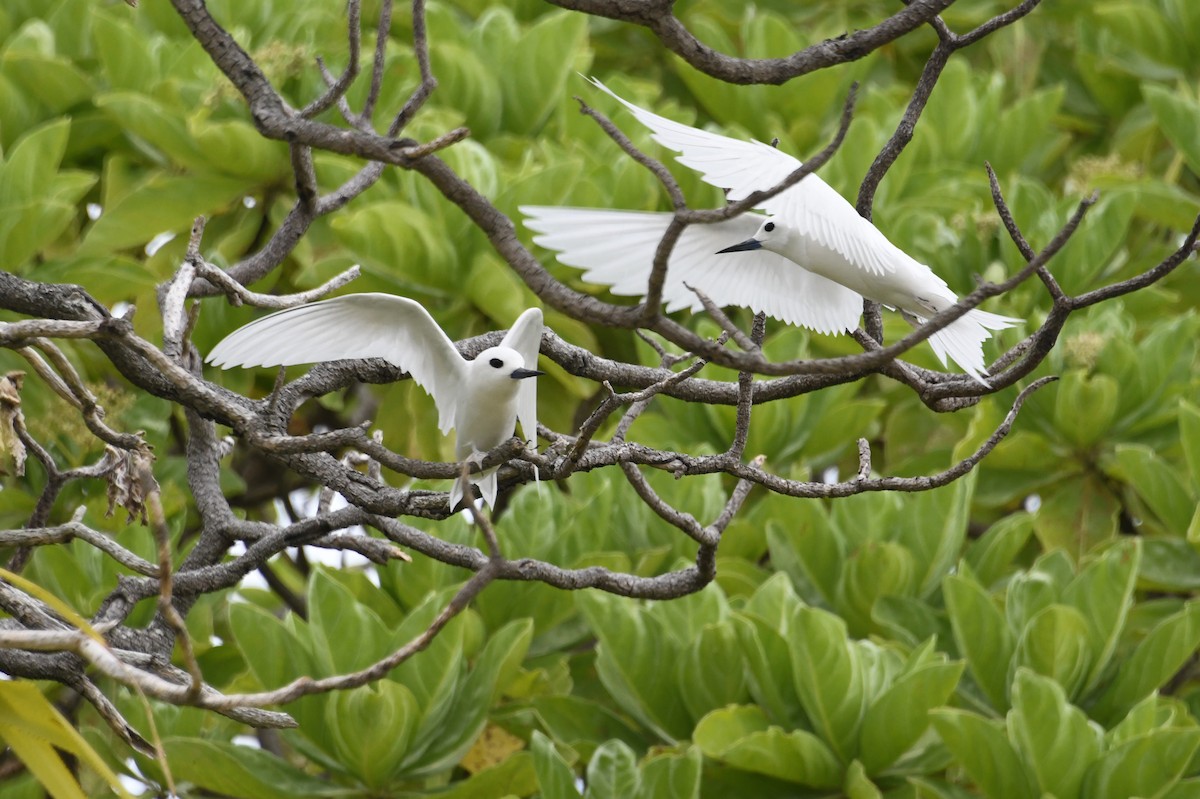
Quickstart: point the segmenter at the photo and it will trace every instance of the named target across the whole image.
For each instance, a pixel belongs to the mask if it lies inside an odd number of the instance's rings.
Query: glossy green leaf
[[[1110,549],[1089,563],[1067,586],[1062,595],[1063,600],[1076,609],[1088,623],[1092,642],[1093,663],[1090,675],[1085,683],[1085,690],[1098,682],[1118,643],[1128,612],[1134,602],[1134,589],[1142,560],[1143,547],[1140,539],[1132,539]]]
[[[1005,517],[988,528],[984,534],[970,544],[964,555],[982,586],[990,586],[1006,575],[1018,553],[1023,549],[1033,532],[1032,519],[1028,514],[1022,512]]]
[[[1140,700],[1166,682],[1200,646],[1200,602],[1190,602],[1181,610],[1156,625],[1126,660],[1091,712],[1098,720],[1111,722],[1121,717]]]
[[[1181,400],[1179,404],[1179,416],[1180,440],[1184,450],[1185,460],[1191,474],[1191,481],[1193,488],[1200,494],[1200,407],[1186,400]]]
[[[732,624],[723,623],[706,626],[683,653],[678,663],[677,672],[682,698],[691,716],[698,719],[713,709],[740,702],[748,698],[741,653],[738,647],[737,635]]]
[[[996,710],[1004,710],[1008,707],[1007,690],[1009,664],[1015,650],[1015,641],[1006,621],[990,595],[985,592],[973,578],[956,575],[947,578],[943,586],[947,608],[959,651],[966,657],[968,668],[975,681],[984,692]]]
[[[1195,136],[1195,122],[1200,113],[1200,103],[1176,91],[1171,91],[1160,85],[1143,84],[1142,93],[1153,112],[1164,134],[1185,159],[1194,173],[1200,173],[1200,145]]]
[[[627,745],[620,741],[611,741],[597,749],[589,763],[586,772],[587,789],[584,795],[586,799],[617,799],[638,796],[641,781],[637,766],[635,753]]]
[[[111,791],[124,799],[130,796],[108,765],[71,724],[32,682],[0,682],[0,737],[20,761],[56,799],[72,799],[85,796],[76,778],[56,749],[72,755],[101,777]]]
[[[252,188],[245,181],[218,176],[196,175],[185,177],[156,173],[144,181],[113,206],[105,208],[103,214],[87,232],[78,252],[84,255],[102,255],[132,247],[142,247],[160,233],[186,233],[197,215],[211,215],[227,209],[233,202],[242,198]]]
[[[362,687],[335,693],[327,704],[326,725],[330,728],[341,764],[372,788],[381,788],[387,785],[398,770],[407,751],[420,718],[420,705],[408,688],[390,680],[384,679]]]
[[[1089,446],[1101,438],[1108,430],[1116,414],[1119,389],[1117,382],[1111,377],[1101,374],[1089,375],[1080,370],[1072,370],[1063,375],[1057,384],[1057,400],[1055,408],[1055,428],[1071,443],[1079,447]],[[1085,414],[1080,409],[1087,409]]]
[[[575,787],[575,776],[569,765],[556,750],[552,741],[540,732],[535,730],[530,741],[534,764],[539,786],[539,792],[544,799],[575,799],[579,795]]]
[[[691,725],[680,695],[676,671],[663,667],[677,660],[677,647],[653,614],[616,598],[598,594],[579,596],[580,609],[600,639],[596,667],[607,690],[624,710],[664,738],[673,741],[686,737]]]
[[[841,785],[843,768],[834,752],[818,737],[803,730],[786,731],[776,726],[769,725],[765,715],[756,706],[735,706],[712,712],[700,721],[693,735],[694,742],[707,757],[719,760],[737,768],[812,787],[832,788]]]
[[[1085,772],[1100,755],[1103,733],[1080,709],[1071,705],[1061,686],[1053,680],[1023,668],[1017,671],[1013,689],[1013,709],[1008,718],[1009,734],[1028,764],[1043,794],[1051,794],[1062,799],[1079,798]]]
[[[932,663],[900,677],[869,706],[863,722],[859,748],[860,758],[867,774],[876,774],[891,765],[913,745],[930,726],[929,711],[946,703],[957,685],[966,664],[960,661],[953,663]]]
[[[611,739],[620,739],[632,746],[644,746],[644,741],[626,720],[600,702],[572,695],[539,697],[533,700],[533,706],[541,723],[554,740],[564,743],[577,750],[592,749]]]
[[[1138,445],[1121,444],[1115,448],[1115,470],[1117,475],[1127,481],[1170,533],[1181,534],[1187,529],[1197,501],[1175,469],[1149,447]]]
[[[686,799],[699,799],[702,783],[702,756],[699,748],[692,746],[681,754],[668,752],[650,756],[641,766],[641,788],[639,796],[645,799],[657,799],[663,797]]]
[[[1087,772],[1083,786],[1083,794],[1091,799],[1122,799],[1126,797],[1161,796],[1177,782],[1200,745],[1200,729],[1156,729],[1145,735],[1124,742],[1105,753]]]
[[[1018,639],[1014,662],[1018,666],[1028,667],[1037,673],[1054,679],[1072,696],[1076,695],[1091,670],[1095,658],[1089,625],[1084,615],[1072,607],[1054,603],[1038,612],[1021,632]]]
[[[1006,735],[1002,724],[962,710],[941,709],[932,711],[932,725],[974,782],[982,788],[985,795],[1015,799],[1033,799],[1037,796],[1022,760]]]
[[[176,738],[164,740],[163,746],[175,777],[238,799],[292,799],[297,796],[330,797],[351,797],[357,792],[310,775],[282,759],[261,750],[215,741]]]
[[[828,612],[803,607],[797,613],[790,629],[788,640],[797,695],[813,727],[839,758],[850,760],[856,752],[858,733],[867,702],[864,667],[855,645],[848,640],[845,622]]]

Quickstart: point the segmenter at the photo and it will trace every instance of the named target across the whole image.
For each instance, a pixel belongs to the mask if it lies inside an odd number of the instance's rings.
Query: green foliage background
[[[286,759],[232,741],[246,730],[214,714],[157,705],[155,719],[183,795],[280,796],[573,796],[583,774],[589,796],[1200,797],[1200,698],[1193,669],[1200,636],[1200,387],[1196,348],[1200,286],[1194,259],[1157,286],[1073,317],[1041,373],[1062,377],[1031,400],[1010,436],[968,479],[922,496],[866,495],[825,504],[756,493],[724,537],[715,585],[686,600],[655,604],[526,584],[493,585],[423,653],[374,686],[288,705],[302,727],[281,737]],[[951,60],[907,149],[879,189],[876,225],[961,291],[1021,265],[992,208],[983,162],[989,160],[1028,239],[1042,246],[1093,188],[1101,198],[1052,269],[1071,294],[1135,275],[1171,252],[1200,209],[1200,6],[1192,0],[1057,0]],[[0,265],[35,280],[79,283],[104,303],[135,303],[139,333],[156,334],[154,290],[180,263],[193,217],[207,214],[206,256],[228,265],[262,244],[293,202],[286,146],[258,138],[240,101],[164,1],[144,0],[140,9],[92,0],[7,0],[0,13]],[[409,133],[425,140],[463,123],[473,134],[443,156],[508,215],[521,203],[663,208],[663,192],[576,109],[574,93],[607,112],[652,153],[650,139],[574,73],[595,74],[624,96],[682,121],[769,140],[804,158],[827,142],[851,82],[862,84],[850,136],[821,176],[849,197],[900,117],[935,35],[925,28],[854,63],[772,87],[724,86],[666,55],[646,31],[521,0],[506,3],[430,2],[429,33],[438,90]],[[359,570],[277,568],[308,601],[308,620],[284,612],[274,594],[250,589],[200,601],[188,618],[207,680],[225,691],[251,690],[362,667],[410,638],[430,620],[466,574],[421,559],[380,572],[377,587]],[[342,212],[317,221],[284,267],[256,290],[307,288],[356,262],[365,268],[352,290],[397,292],[426,302],[453,338],[504,327],[534,299],[463,215],[416,175],[393,169]],[[1001,420],[1015,389],[954,415],[935,415],[900,386],[875,378],[755,409],[749,450],[786,477],[855,470],[855,438],[871,438],[881,474],[927,474],[970,452]],[[506,554],[656,574],[692,557],[692,545],[656,519],[611,472],[519,494],[499,528]],[[315,56],[341,69],[346,47],[342,3],[311,0],[207,3],[296,107],[322,92]],[[896,10],[889,2],[801,4],[770,0],[752,6],[697,0],[679,11],[701,39],[733,55],[776,56],[869,24]],[[100,392],[112,425],[149,432],[167,512],[181,535],[194,526],[171,407],[126,388],[91,344],[63,345]],[[661,400],[632,430],[635,440],[693,452],[724,449],[733,431],[733,410]],[[87,614],[114,584],[118,566],[78,543],[38,551],[27,574]],[[405,384],[374,389],[386,442],[409,455],[448,459],[425,397]],[[100,448],[45,387],[30,380],[23,398],[31,430],[68,466],[94,460]],[[409,21],[397,10],[379,119],[398,107],[417,81]],[[546,321],[565,339],[600,353],[652,363],[654,354],[626,333],[591,329],[551,311]],[[597,387],[552,367],[539,408],[549,426],[565,430]],[[651,479],[665,499],[702,519],[719,509],[727,487],[719,478]],[[851,353],[854,342],[772,325],[767,351],[778,358]],[[156,762],[128,753],[86,709],[76,723],[115,770],[161,779]],[[34,465],[0,490],[0,525],[20,527],[45,477]],[[194,337],[202,352],[254,313],[207,300]],[[1049,304],[1033,281],[988,307],[1038,324]],[[944,18],[962,32],[1008,7],[989,0],[960,0]],[[104,492],[72,486],[57,505],[64,518],[81,503],[99,525]],[[361,166],[345,156],[316,155],[321,187],[334,187]],[[269,375],[238,371],[213,377],[236,391],[265,393]],[[149,533],[113,522],[124,545],[153,558]],[[721,201],[686,170],[675,171],[695,204]],[[445,539],[472,542],[472,531],[457,518],[429,528]],[[310,414],[351,413],[361,397],[337,396]],[[28,776],[6,783],[5,796],[39,795]],[[111,689],[129,719],[145,717],[123,690]],[[176,236],[151,253],[145,245],[160,232]],[[4,349],[0,369],[24,363]],[[245,488],[230,469],[228,491]],[[910,358],[934,366],[921,347]]]

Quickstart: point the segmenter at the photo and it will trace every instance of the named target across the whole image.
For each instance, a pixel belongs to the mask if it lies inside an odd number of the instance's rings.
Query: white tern
[[[497,346],[485,349],[474,360],[466,360],[422,305],[408,298],[382,293],[359,293],[291,308],[270,314],[236,330],[215,346],[206,359],[219,367],[292,365],[346,359],[381,358],[404,370],[434,399],[443,435],[456,429],[456,458],[478,462],[484,454],[512,436],[518,419],[527,445],[536,444],[536,377],[544,373],[535,369],[543,325],[542,311],[536,307],[525,310]],[[493,508],[497,489],[495,468],[471,475],[470,482],[479,487],[484,501]],[[457,478],[450,493],[450,509],[455,509],[468,492]]]
[[[796,184],[755,207],[768,215],[746,214],[716,224],[687,226],[671,254],[663,295],[667,311],[703,308],[689,284],[711,297],[719,305],[742,306],[825,334],[853,331],[862,312],[862,296],[900,312],[915,325],[958,301],[954,292],[929,268],[898,248],[815,173]],[[672,214],[564,207],[522,206],[526,226],[538,234],[533,242],[556,252],[560,263],[585,269],[584,279],[610,287],[614,294],[636,296],[645,294],[655,252]],[[676,161],[701,173],[703,181],[726,190],[728,201],[740,200],[755,191],[773,187],[802,165],[798,159],[759,141],[741,141],[672,121],[625,101],[594,78],[593,84],[623,103],[653,134],[651,138],[679,155]],[[986,383],[982,344],[993,332],[1021,321],[974,309],[928,338],[943,366],[947,356],[978,381]]]

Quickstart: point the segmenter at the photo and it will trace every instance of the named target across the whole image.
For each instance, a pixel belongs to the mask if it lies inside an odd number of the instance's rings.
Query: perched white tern
[[[536,443],[536,377],[544,373],[535,369],[544,324],[540,308],[524,310],[498,346],[485,349],[474,360],[466,360],[422,305],[408,298],[382,293],[358,293],[286,309],[253,321],[228,335],[209,353],[207,361],[221,367],[290,365],[346,359],[381,358],[404,370],[435,400],[441,433],[456,429],[456,458],[475,461],[513,435],[518,419],[527,445]],[[479,487],[485,503],[494,507],[497,486],[495,468],[471,475],[470,482]],[[449,495],[452,511],[468,492],[457,478]]]
[[[899,311],[915,325],[955,303],[958,298],[936,274],[894,245],[819,176],[813,174],[756,207],[768,215],[746,214],[716,224],[687,226],[672,252],[663,293],[667,311],[703,308],[689,284],[723,305],[741,306],[827,334],[854,330],[862,311],[862,296]],[[533,242],[556,252],[560,263],[585,269],[584,279],[611,287],[614,294],[637,296],[645,294],[655,252],[672,214],[561,207],[522,206],[526,226],[538,234]],[[679,153],[678,162],[701,173],[703,181],[726,190],[728,200],[737,201],[758,190],[771,188],[801,166],[800,160],[758,141],[741,141],[674,122],[628,102],[593,78],[592,82],[626,106],[662,146]],[[1021,321],[974,309],[928,339],[943,366],[947,356],[978,381],[985,382],[982,343],[996,331]]]

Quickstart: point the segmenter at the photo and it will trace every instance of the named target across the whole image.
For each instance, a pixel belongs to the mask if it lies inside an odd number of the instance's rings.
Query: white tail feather
[[[973,309],[946,327],[930,335],[929,342],[940,362],[944,366],[948,358],[974,379],[984,385],[989,385],[985,378],[986,370],[982,347],[983,343],[992,337],[992,331],[1006,329],[1021,321],[977,309]]]

